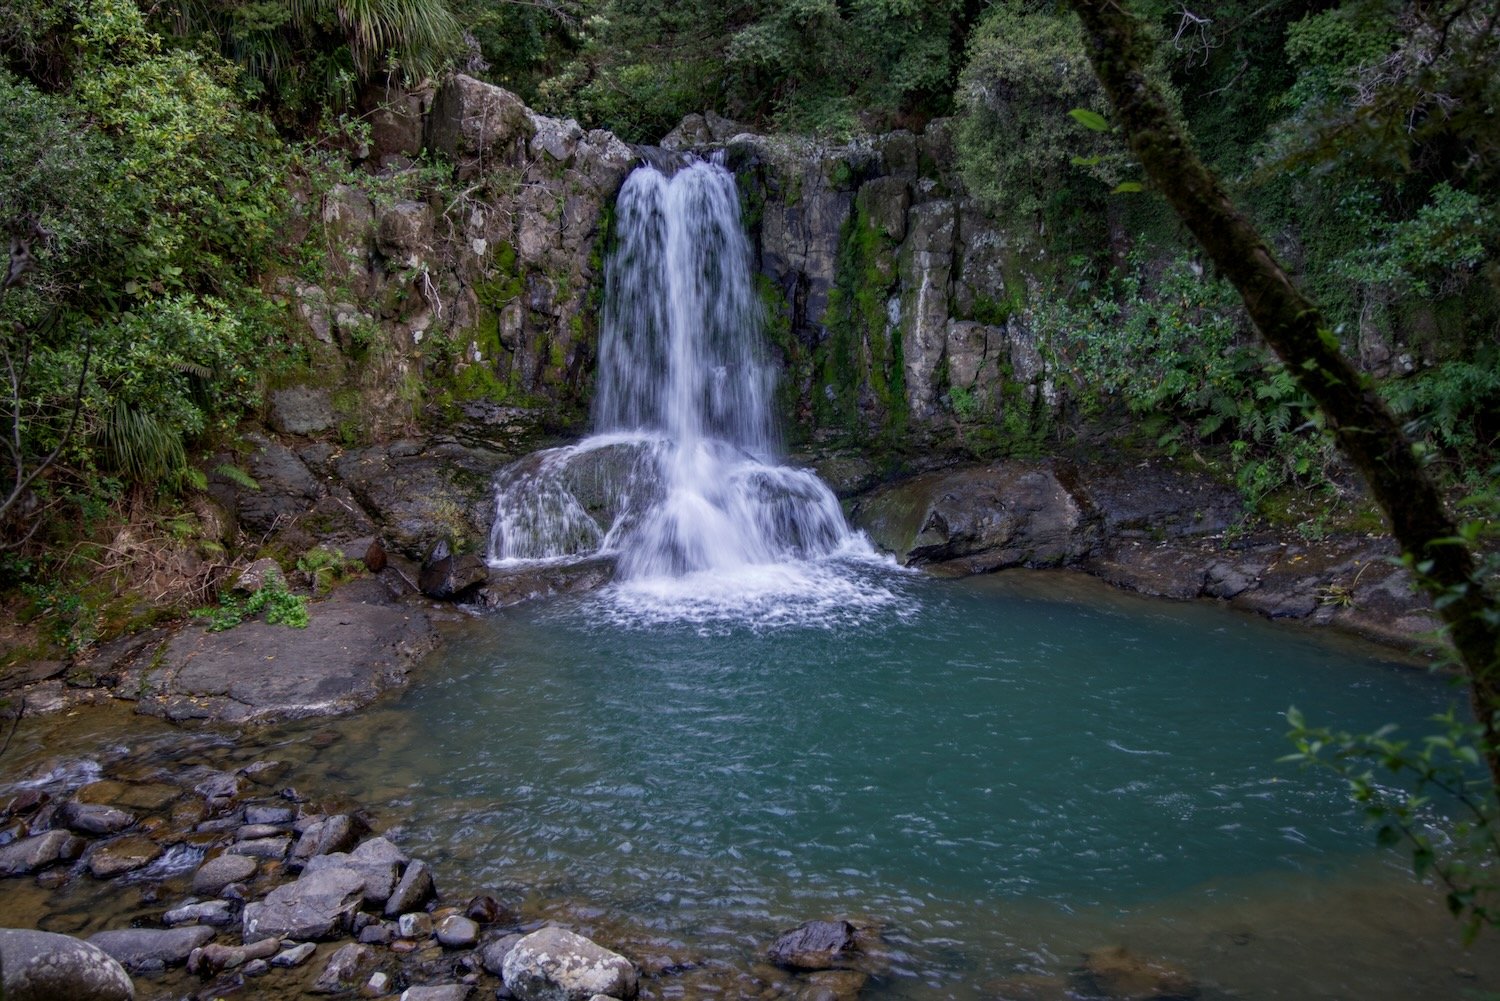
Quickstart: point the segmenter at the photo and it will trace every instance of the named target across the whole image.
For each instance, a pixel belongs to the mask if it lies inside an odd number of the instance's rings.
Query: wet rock
[[[472,920],[457,914],[451,914],[441,920],[435,927],[435,934],[438,940],[444,947],[456,949],[473,947],[477,943],[479,932],[479,925]]]
[[[868,979],[867,975],[861,972],[850,970],[825,970],[809,974],[805,977],[803,986],[797,993],[798,1001],[855,1001]]]
[[[353,988],[378,961],[378,955],[374,949],[366,945],[350,944],[339,948],[332,956],[322,972],[309,989],[311,993],[324,994],[338,993]]]
[[[391,985],[391,977],[383,971],[375,971],[360,990],[360,996],[372,998],[382,997],[389,992]]]
[[[199,924],[220,927],[228,925],[234,921],[234,908],[232,902],[220,899],[202,902],[191,902],[168,911],[162,916],[162,922],[169,927],[190,924]]]
[[[136,822],[135,816],[122,810],[103,804],[74,802],[65,803],[58,813],[58,819],[71,830],[81,833],[97,835],[117,834]]]
[[[81,851],[83,844],[81,840],[65,831],[54,830],[15,841],[0,848],[0,876],[16,876],[29,874],[70,858],[76,858]]]
[[[423,939],[431,936],[434,931],[434,923],[431,915],[421,911],[401,914],[398,920],[398,933],[402,938],[411,939]]]
[[[547,927],[522,938],[502,961],[502,976],[506,987],[522,1001],[586,1001],[594,995],[603,994],[626,1001],[636,996],[638,985],[638,972],[630,961],[579,935],[557,927]]]
[[[191,885],[192,893],[217,894],[229,884],[247,881],[257,872],[258,864],[255,859],[236,854],[224,854],[206,861],[195,873]]]
[[[467,1001],[473,990],[473,986],[466,984],[446,984],[430,986],[416,986],[409,988],[401,994],[400,1001]]]
[[[610,557],[595,557],[572,563],[533,567],[491,569],[486,584],[473,596],[476,603],[488,609],[498,609],[554,595],[582,593],[602,587],[614,579],[616,562]]]
[[[467,591],[487,581],[489,572],[484,560],[473,554],[456,555],[452,553],[446,540],[440,540],[429,555],[418,578],[418,589],[426,596],[441,600],[458,599]]]
[[[515,923],[515,916],[511,911],[489,894],[482,894],[471,898],[464,911],[465,916],[481,924]]]
[[[363,898],[365,879],[358,873],[345,867],[304,873],[297,881],[275,888],[264,900],[246,905],[243,917],[244,936],[247,940],[270,936],[320,940],[336,937],[346,931]]]
[[[68,936],[39,931],[18,929],[0,929],[0,995],[10,1001],[134,1001],[135,993],[133,983],[119,962],[97,947]]]
[[[1096,523],[1085,503],[1067,487],[1071,475],[1048,464],[1013,461],[982,467],[922,475],[875,493],[858,504],[852,521],[870,535],[872,541],[907,565],[950,564],[966,572],[983,572],[1011,566],[1057,565],[1077,560],[1091,551],[1098,538]]]
[[[270,961],[271,965],[280,968],[294,968],[303,964],[314,954],[317,946],[313,943],[309,942],[292,946],[276,954]]]
[[[1086,955],[1082,966],[1076,973],[1076,978],[1084,989],[1116,1001],[1194,1001],[1201,991],[1193,978],[1183,970],[1166,964],[1142,959],[1119,945],[1092,950]]]
[[[193,926],[173,929],[122,929],[99,932],[89,937],[88,942],[107,953],[131,972],[157,970],[185,963],[192,952],[212,940],[216,933],[212,927]]]
[[[1078,996],[1070,991],[1065,981],[1057,977],[1038,975],[1019,975],[986,982],[980,986],[984,995],[1002,1001],[1072,1001]]]
[[[267,824],[248,822],[236,831],[235,835],[237,842],[243,842],[278,837],[286,833],[281,826],[274,824]]]
[[[94,877],[102,879],[110,878],[142,868],[159,858],[163,852],[162,846],[144,836],[129,836],[96,845],[88,859],[88,869]]]
[[[204,798],[210,805],[221,808],[239,796],[241,789],[241,780],[239,776],[226,771],[205,770],[194,784],[193,791]]]
[[[274,786],[290,769],[290,763],[282,761],[267,760],[254,763],[240,770],[240,774],[256,784],[264,786]],[[295,811],[282,807],[247,807],[247,823],[277,823],[290,822],[295,815]],[[258,809],[280,813],[285,811],[286,815],[283,819],[271,819],[263,815],[261,819],[251,819],[249,809]]]
[[[255,959],[245,964],[242,970],[243,977],[256,977],[261,976],[269,972],[271,966],[266,959]]]
[[[235,854],[261,859],[278,860],[285,857],[291,845],[290,837],[270,837],[239,841],[232,846]]]
[[[81,787],[74,793],[74,801],[81,803],[95,803],[111,805],[121,808],[152,812],[160,810],[181,796],[182,792],[179,788],[164,783],[144,782],[139,783],[102,780]]]
[[[244,819],[247,825],[284,825],[292,823],[296,816],[296,809],[289,806],[279,805],[250,804],[246,806]],[[245,774],[253,780],[259,781],[246,770]]]
[[[360,944],[375,945],[384,945],[389,943],[394,936],[390,927],[380,922],[376,922],[368,925],[358,932],[356,939]]]
[[[249,944],[238,946],[211,943],[193,951],[188,958],[187,968],[190,973],[205,976],[236,968],[253,961],[264,960],[278,953],[280,946],[278,938],[271,937]]]
[[[364,900],[372,904],[385,904],[397,884],[401,869],[409,857],[387,839],[378,837],[364,842],[348,853],[339,852],[315,856],[308,860],[305,874],[334,869],[345,869],[358,873],[364,884]]]
[[[817,921],[808,922],[779,936],[768,950],[768,958],[777,965],[793,969],[814,970],[828,969],[844,965],[850,957],[859,951],[854,926],[846,921]]]
[[[384,912],[389,918],[418,909],[436,894],[432,874],[426,864],[419,860],[410,862],[386,902]]]

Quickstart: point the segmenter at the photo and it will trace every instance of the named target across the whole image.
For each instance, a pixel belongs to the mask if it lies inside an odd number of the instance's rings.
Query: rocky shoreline
[[[740,968],[700,958],[682,943],[633,940],[607,947],[531,910],[515,886],[500,890],[441,887],[432,867],[384,834],[370,809],[296,785],[306,776],[295,761],[257,756],[221,735],[172,732],[151,742],[85,757],[51,756],[0,791],[0,886],[7,892],[4,917],[28,911],[36,928],[0,928],[0,971],[7,1001],[198,1001],[237,996],[286,999],[335,995],[420,1001],[589,1001],[740,996],[793,1001],[854,1001],[868,984],[889,974],[891,960],[877,925],[838,917],[812,920],[773,937]],[[1191,998],[1199,991],[1193,978],[1179,969],[1107,946],[1089,953],[1067,974],[1025,976],[985,986],[997,997]],[[322,730],[309,738],[313,751],[336,736]]]

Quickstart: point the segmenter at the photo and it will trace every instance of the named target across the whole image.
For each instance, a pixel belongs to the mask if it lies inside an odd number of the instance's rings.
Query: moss
[[[820,425],[845,428],[854,437],[896,447],[905,434],[908,420],[900,329],[890,329],[887,302],[894,288],[897,275],[893,244],[874,220],[857,207],[842,232],[834,285],[824,320],[830,335],[820,347],[815,362],[823,391],[814,394],[814,410]]]

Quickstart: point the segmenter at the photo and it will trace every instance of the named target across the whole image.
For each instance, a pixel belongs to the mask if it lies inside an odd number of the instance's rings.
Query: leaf
[[[1111,194],[1138,193],[1143,191],[1144,187],[1142,183],[1133,181],[1126,181],[1119,184],[1112,190]]]
[[[1075,108],[1068,112],[1069,116],[1086,128],[1098,132],[1108,131],[1109,125],[1106,119],[1096,112],[1081,108]]]
[[[1075,155],[1070,158],[1070,163],[1075,166],[1086,167],[1090,167],[1095,166],[1102,162],[1103,157],[1098,155],[1094,156],[1084,157]]]

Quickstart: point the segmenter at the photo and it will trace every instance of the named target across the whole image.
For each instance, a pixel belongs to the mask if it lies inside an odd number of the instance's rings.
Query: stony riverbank
[[[889,974],[890,958],[877,924],[840,918],[814,920],[775,936],[740,966],[703,958],[687,943],[657,938],[636,929],[583,927],[595,937],[619,936],[606,948],[549,917],[528,888],[449,885],[395,830],[383,833],[380,812],[305,785],[306,761],[262,757],[223,735],[166,731],[130,748],[112,747],[88,756],[43,756],[0,788],[0,922],[26,927],[0,930],[5,996],[11,1001],[68,998],[78,1001],[199,1001],[236,996],[281,999],[334,995],[433,1001],[486,998],[552,1001],[647,998],[755,997],[768,1001],[850,1001]],[[1022,977],[985,987],[995,997],[1173,998],[1195,996],[1198,987],[1186,972],[1110,947],[1091,952],[1067,975]],[[309,761],[336,735],[320,730],[298,750]],[[571,912],[585,925],[593,917],[584,906]]]

